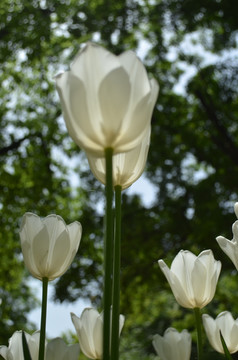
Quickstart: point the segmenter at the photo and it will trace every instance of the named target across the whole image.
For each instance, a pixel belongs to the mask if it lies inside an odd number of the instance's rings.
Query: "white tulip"
[[[68,347],[62,338],[55,338],[48,343],[46,349],[46,360],[78,360],[80,350],[78,344],[69,345]]]
[[[165,332],[163,337],[157,334],[153,338],[152,342],[156,352],[161,360],[189,360],[191,355],[191,346],[192,342],[191,337],[187,330],[183,330],[180,334],[176,329],[172,328],[168,328]]]
[[[23,350],[22,345],[22,331],[16,331],[9,340],[9,346],[0,346],[0,355],[6,360],[24,360]],[[32,360],[38,360],[39,344],[40,332],[38,331],[30,335],[25,332],[25,335],[28,346],[31,356]]]
[[[233,238],[232,240],[228,240],[228,239],[222,236],[218,236],[216,239],[219,245],[224,252],[230,259],[233,263],[237,270],[238,270],[238,221],[235,221],[232,226]],[[238,201],[234,206],[235,213],[238,218]]]
[[[160,267],[167,279],[174,295],[178,303],[185,308],[202,308],[212,300],[214,296],[221,268],[221,262],[215,260],[211,250],[206,250],[202,252],[197,256],[190,252],[181,250],[174,259],[170,270],[163,260],[158,261]]]
[[[90,359],[102,359],[103,349],[103,312],[99,314],[97,310],[92,308],[85,308],[80,317],[77,317],[75,314],[71,313],[71,318],[76,330],[78,336],[80,348],[83,353]],[[120,314],[119,323],[119,335],[120,335],[122,328],[124,324],[124,316]]]
[[[56,76],[56,85],[60,98],[65,122],[70,135],[77,145],[78,145],[87,152],[95,156],[103,157],[106,148],[112,148],[114,153],[126,152],[137,146],[141,141],[144,135],[145,130],[149,124],[151,119],[152,113],[158,94],[158,84],[154,79],[149,80],[145,69],[142,63],[132,51],[127,51],[118,56],[114,55],[102,47],[92,43],[87,43],[87,45],[79,52],[71,66],[70,70]]]
[[[149,126],[146,132],[144,137],[141,142],[137,147],[130,151],[123,153],[113,155],[113,185],[116,186],[118,185],[125,189],[132,185],[142,174],[146,163],[149,148],[151,127]],[[87,154],[88,159],[90,167],[92,171],[95,176],[100,182],[104,184],[106,183],[105,174],[105,158],[101,158],[95,157],[90,154]]]
[[[80,222],[75,222],[69,225],[66,225],[63,219],[57,215],[50,215],[44,218],[42,218],[32,213],[24,214],[20,230],[20,234],[21,244],[24,260],[26,266],[33,276],[41,280],[44,278],[48,278],[48,280],[52,280],[64,274],[71,264],[78,249],[81,238],[82,228]]]
[[[217,316],[215,320],[207,314],[203,314],[202,319],[203,317],[203,324],[209,341],[211,345],[216,351],[220,353],[224,353],[222,343],[220,337],[220,332],[221,332],[229,352],[232,354],[238,351],[238,317],[235,321],[230,312],[224,311]]]
[[[48,342],[50,343],[45,342],[46,347],[46,351],[45,356],[46,360],[78,360],[79,352],[79,345],[77,344],[67,346],[62,338],[56,338]],[[6,360],[24,360],[23,350],[22,343],[22,331],[16,331],[13,335],[9,340],[9,346],[0,346],[0,355]],[[25,332],[26,342],[27,340],[28,347],[32,360],[38,360],[39,350],[39,345],[40,333],[41,332],[37,331],[31,335]]]

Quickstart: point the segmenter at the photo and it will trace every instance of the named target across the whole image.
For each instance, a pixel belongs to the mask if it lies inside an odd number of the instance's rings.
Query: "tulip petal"
[[[231,241],[227,239],[222,236],[218,236],[216,239],[219,245],[223,251],[230,259],[233,263],[237,270],[238,270],[238,244],[234,243]]]
[[[164,352],[163,343],[163,338],[159,335],[158,334],[153,337],[153,341],[152,342],[157,354],[158,354],[161,359],[166,359],[166,356]]]
[[[124,325],[125,320],[125,316],[121,314],[120,313],[119,320],[119,336],[121,332]]]
[[[203,316],[202,316],[204,328],[206,332],[208,339],[211,345],[214,349],[220,353],[224,353],[223,350],[222,344],[220,338],[219,330],[217,325],[214,319],[208,315],[207,314],[203,314]]]
[[[62,217],[58,216],[59,215],[51,214],[53,215],[49,215],[41,220],[46,227],[48,232],[48,237],[51,238],[56,238],[65,230],[66,226],[66,225]]]
[[[98,122],[95,121],[93,126],[89,114],[89,109],[87,103],[87,99],[86,90],[84,84],[81,80],[77,78],[70,72],[66,72],[57,76],[56,79],[57,91],[58,91],[63,109],[64,117],[65,122],[70,135],[75,142],[81,144],[79,145],[87,149],[88,147],[90,152],[94,149],[98,150],[99,145],[98,142],[98,137],[97,137],[99,129]],[[95,119],[95,116],[99,117],[99,110],[95,109],[93,119]],[[92,106],[96,106],[95,101]]]
[[[70,251],[69,249],[66,259],[65,257],[64,267],[67,268],[69,267],[73,260],[78,250],[80,244],[82,232],[82,227],[80,223],[79,222],[75,222],[67,226],[67,229],[70,242]]]
[[[76,221],[67,226],[67,231],[68,229],[69,236],[72,241],[73,242],[79,246],[81,238],[82,232],[82,227],[80,223]]]
[[[121,67],[118,57],[108,51],[104,48],[93,43],[89,42],[83,49],[79,51],[74,60],[71,66],[71,70],[73,74],[77,77],[85,84],[87,84],[88,92],[89,97],[96,95],[98,90],[97,85],[101,83],[105,77],[109,73],[117,68]]]
[[[145,131],[148,127],[150,123],[151,115],[151,106],[149,102],[151,94],[149,94],[140,100],[135,108],[131,109],[126,115],[125,121],[122,126],[121,134],[124,136],[118,137],[116,145],[117,152],[126,152],[131,150],[140,144],[145,135]]]
[[[6,360],[8,360],[8,351],[9,351],[7,346],[0,346],[0,355]]]
[[[92,352],[93,350],[91,345],[90,347],[89,340],[90,340],[87,336],[87,334],[84,329],[80,318],[75,315],[76,314],[71,313],[71,318],[76,330],[78,336],[80,347],[82,351],[87,357],[92,358]]]
[[[179,278],[172,272],[164,262],[163,260],[159,260],[158,263],[166,278],[177,301],[180,305],[186,308],[193,308],[194,303],[193,305],[188,297],[186,292],[187,288],[187,284],[183,283],[181,283]]]
[[[30,335],[26,333],[25,333],[29,349],[32,359],[37,359],[38,357],[39,349],[40,331],[37,331]]]
[[[86,308],[82,313],[81,317],[79,319],[75,314],[71,313],[71,318],[76,329],[79,341],[80,347],[84,354],[91,359],[97,359],[96,355],[95,350],[93,334],[95,325],[98,317],[99,316],[98,311],[92,308]]]
[[[72,130],[77,133],[72,135],[76,136],[79,131],[83,132],[78,135],[80,140],[83,134],[83,139],[91,139],[91,142],[98,142],[98,133],[100,129],[98,118],[101,120],[100,114],[100,110],[98,102],[95,93],[94,96],[95,99],[93,103],[89,103],[90,98],[89,97],[86,90],[85,84],[73,74],[69,72],[69,76],[68,83],[70,84],[69,89],[69,99],[68,108],[72,115],[72,119],[69,123],[69,126],[72,122]],[[80,121],[77,120],[80,119]]]
[[[69,360],[67,359],[73,360],[77,360],[79,355],[79,346],[78,344],[70,345],[71,346],[66,345],[66,344],[63,339],[59,338],[56,338],[52,340],[47,344],[46,359],[47,360]]]
[[[56,276],[58,277],[68,269],[65,266],[65,261],[69,253],[70,249],[70,241],[66,228],[55,241],[54,246],[50,248],[50,252],[48,258],[47,267],[47,271],[49,280],[50,280]]]
[[[101,359],[102,358],[103,348],[103,336],[102,338],[103,330],[103,316],[104,315],[100,314],[97,319],[95,325],[93,332],[94,343],[96,351],[96,357],[97,359]]]
[[[191,274],[193,270],[194,264],[196,257],[192,252],[188,251],[181,250],[176,256],[173,261],[171,265],[171,271],[175,274],[177,279],[179,279],[179,283],[180,283],[182,287],[179,292],[180,292],[182,296],[182,290],[185,294],[186,299],[192,299],[190,306],[193,304],[193,300],[194,296],[193,289],[191,282]]]
[[[150,93],[151,89],[147,74],[144,65],[136,55],[136,54],[129,50],[119,55],[120,62],[130,76],[131,82],[133,84],[131,96],[131,102],[132,104],[136,102],[138,98],[141,98],[145,96],[149,93]]]
[[[233,238],[233,242],[234,240],[237,244],[238,236],[238,221],[235,221],[232,226],[232,231],[234,236]]]
[[[9,342],[9,351],[12,357],[12,359],[24,360],[22,345],[22,331],[16,331],[10,339]],[[28,334],[26,334],[26,338],[28,341]]]
[[[99,98],[101,112],[103,120],[100,125],[101,125],[101,131],[104,136],[105,140],[105,147],[113,147],[116,138],[121,136],[121,127],[127,110],[130,97],[130,93],[131,87],[128,75],[124,69],[121,67],[110,72],[103,80],[100,85],[98,94]]]
[[[194,303],[194,307],[202,308],[207,304],[204,304],[204,298],[207,298],[207,294],[205,294],[207,279],[207,270],[201,261],[200,261],[198,257],[195,261],[194,267],[191,273],[191,279],[190,283],[194,286],[192,286],[193,297],[191,293],[191,297],[193,298]],[[210,296],[210,291],[209,294]]]
[[[50,241],[48,233],[46,227],[43,227],[41,231],[36,235],[32,241],[32,253],[33,257],[32,261],[34,262],[35,266],[41,277],[47,277],[47,265],[49,250]]]
[[[229,337],[228,335],[229,346],[230,347],[228,347],[231,354],[237,352],[238,348],[237,340],[238,332],[238,327],[237,323],[233,320],[234,322],[232,328],[231,326]]]
[[[21,225],[20,230],[21,241],[27,241],[35,236],[35,234],[40,232],[40,231],[43,227],[43,225],[39,216],[38,216],[33,213],[28,212],[24,214]]]
[[[234,210],[237,218],[238,218],[238,202],[236,202],[234,206]]]

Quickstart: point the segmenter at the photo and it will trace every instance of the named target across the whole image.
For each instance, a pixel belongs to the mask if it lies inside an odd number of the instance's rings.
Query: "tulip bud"
[[[52,280],[64,274],[71,264],[78,249],[81,238],[82,228],[80,222],[75,222],[67,226],[64,221],[60,216],[54,215],[50,215],[42,219],[38,216],[32,213],[26,213],[23,218],[20,230],[20,234],[21,244],[24,260],[26,266],[33,276],[41,280],[44,278],[48,278],[48,280]]]
[[[183,330],[180,334],[176,329],[172,328],[168,328],[165,332],[163,337],[157,334],[153,338],[152,342],[156,352],[161,359],[162,360],[189,360],[191,355],[191,343],[192,345],[191,336],[187,330]]]
[[[149,148],[151,127],[149,126],[145,133],[144,137],[139,145],[134,149],[124,153],[113,155],[113,185],[115,186],[119,185],[123,189],[125,189],[132,185],[142,174],[146,163]],[[90,154],[87,154],[88,159],[91,170],[97,179],[104,184],[106,183],[105,175],[106,171],[105,166],[105,159],[95,157]]]
[[[171,287],[173,293],[178,303],[185,308],[202,308],[208,304],[213,299],[215,292],[217,283],[221,268],[221,262],[215,260],[211,250],[206,250],[202,252],[197,256],[190,252],[181,250],[177,255],[173,261],[170,270],[163,260],[159,260],[159,265]]]
[[[220,336],[220,331],[228,348],[229,353],[234,353],[238,351],[238,318],[234,320],[230,312],[224,311],[217,316],[215,320],[207,314],[203,314],[202,319],[203,317],[203,323],[205,330],[206,334],[211,345],[216,351],[220,353],[224,353],[224,352]]]
[[[0,346],[0,355],[6,360],[24,360],[23,350],[22,343],[22,331],[16,331],[9,340],[9,346]],[[29,351],[31,355],[32,360],[38,360],[39,344],[40,332],[38,331],[30,335],[27,333],[25,333],[26,340],[28,345]]]
[[[97,310],[92,308],[85,308],[81,315],[79,319],[75,314],[71,313],[71,318],[76,330],[78,336],[80,348],[84,355],[91,359],[102,359],[103,349],[103,312],[99,314]],[[124,316],[120,314],[119,323],[119,335],[120,335],[122,328],[124,324]]]
[[[112,54],[102,47],[92,43],[87,43],[87,45],[79,52],[71,66],[70,70],[56,76],[56,85],[60,98],[65,122],[70,135],[77,145],[89,153],[97,157],[103,157],[106,148],[112,148],[114,154],[128,151],[139,145],[144,135],[145,130],[149,125],[158,93],[158,84],[154,79],[149,80],[145,69],[142,63],[133,52],[128,51],[118,56]]]

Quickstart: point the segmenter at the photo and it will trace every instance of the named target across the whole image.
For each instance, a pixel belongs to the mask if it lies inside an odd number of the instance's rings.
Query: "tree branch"
[[[19,148],[22,143],[27,139],[29,139],[33,137],[40,137],[41,139],[41,134],[39,133],[33,133],[35,134],[30,134],[26,135],[23,137],[19,139],[15,140],[9,145],[5,146],[1,148],[0,149],[0,156],[2,156],[7,155],[9,151],[15,150]]]

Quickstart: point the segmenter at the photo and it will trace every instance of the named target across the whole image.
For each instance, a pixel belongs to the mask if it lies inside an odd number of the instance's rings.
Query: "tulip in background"
[[[154,335],[152,343],[156,352],[161,360],[189,360],[191,355],[191,350],[192,340],[190,335],[187,330],[183,330],[180,334],[176,329],[172,328],[168,328],[165,332],[163,337],[159,335]]]
[[[221,268],[221,262],[215,260],[211,250],[206,250],[202,252],[196,257],[192,252],[181,250],[174,259],[170,269],[168,267],[162,259],[158,261],[160,267],[169,283],[173,293],[178,303],[185,308],[202,308],[208,304],[213,299]]]
[[[127,188],[133,184],[141,175],[143,173],[147,158],[149,148],[150,140],[151,126],[149,126],[145,133],[145,135],[141,142],[137,147],[130,151],[123,153],[117,154],[113,156],[113,185],[114,187],[118,185],[120,186],[122,190]],[[104,184],[106,183],[106,178],[105,159],[101,158],[95,157],[87,153],[88,160],[92,172],[99,181]]]
[[[78,317],[73,313],[71,313],[71,317],[77,333],[81,350],[88,358],[93,359],[102,359],[103,347],[102,348],[103,340],[103,313],[99,314],[97,310],[93,308],[85,308],[80,317]],[[119,323],[119,332],[118,336],[120,335],[122,328],[124,324],[124,316],[120,314]]]
[[[226,255],[230,258],[237,270],[238,270],[238,220],[234,222],[232,226],[233,238],[232,240],[229,240],[222,236],[218,236],[216,239],[219,245]],[[238,216],[238,202],[234,204],[234,208],[237,218]]]
[[[56,85],[60,98],[65,122],[69,133],[75,143],[87,152],[95,156],[100,157],[104,156],[105,149],[109,148],[113,149],[113,153],[125,152],[133,149],[141,142],[151,119],[152,113],[158,94],[158,84],[154,79],[149,80],[143,64],[132,51],[125,52],[118,56],[114,55],[105,49],[93,43],[87,43],[85,47],[79,52],[71,66],[70,70],[56,76]]]
[[[217,316],[215,320],[210,316],[204,313],[202,317],[203,319],[203,324],[209,341],[211,345],[216,351],[220,353],[224,353],[222,343],[220,337],[220,331],[224,339],[229,352],[230,354],[234,353],[238,351],[238,317],[235,321],[230,312],[224,311]]]
[[[24,360],[22,344],[22,331],[16,331],[9,340],[9,346],[1,346],[0,349],[0,355],[6,360]],[[25,335],[28,346],[32,359],[33,360],[38,360],[39,342],[40,336],[40,332],[38,331],[30,335],[26,332]]]
[[[44,218],[28,212],[29,213],[24,214],[20,230],[21,245],[25,264],[28,269],[33,276],[41,280],[45,278],[52,280],[64,274],[71,264],[79,247],[82,232],[82,228],[80,222],[75,222],[69,225],[66,225],[63,219],[57,215],[50,215]]]
[[[63,339],[59,338],[55,338],[48,343],[46,349],[46,360],[78,360],[79,356],[80,349],[79,348],[79,344],[67,345],[66,344]]]
[[[69,346],[65,344],[64,340],[60,338],[55,338],[49,342],[45,342],[45,352],[46,360],[78,360],[79,354],[79,344],[74,344]],[[23,350],[22,345],[22,331],[16,331],[13,335],[9,340],[9,346],[0,346],[0,355],[6,360],[24,360]],[[25,335],[28,346],[32,360],[38,360],[39,344],[40,332],[38,331],[30,335],[25,332]]]

